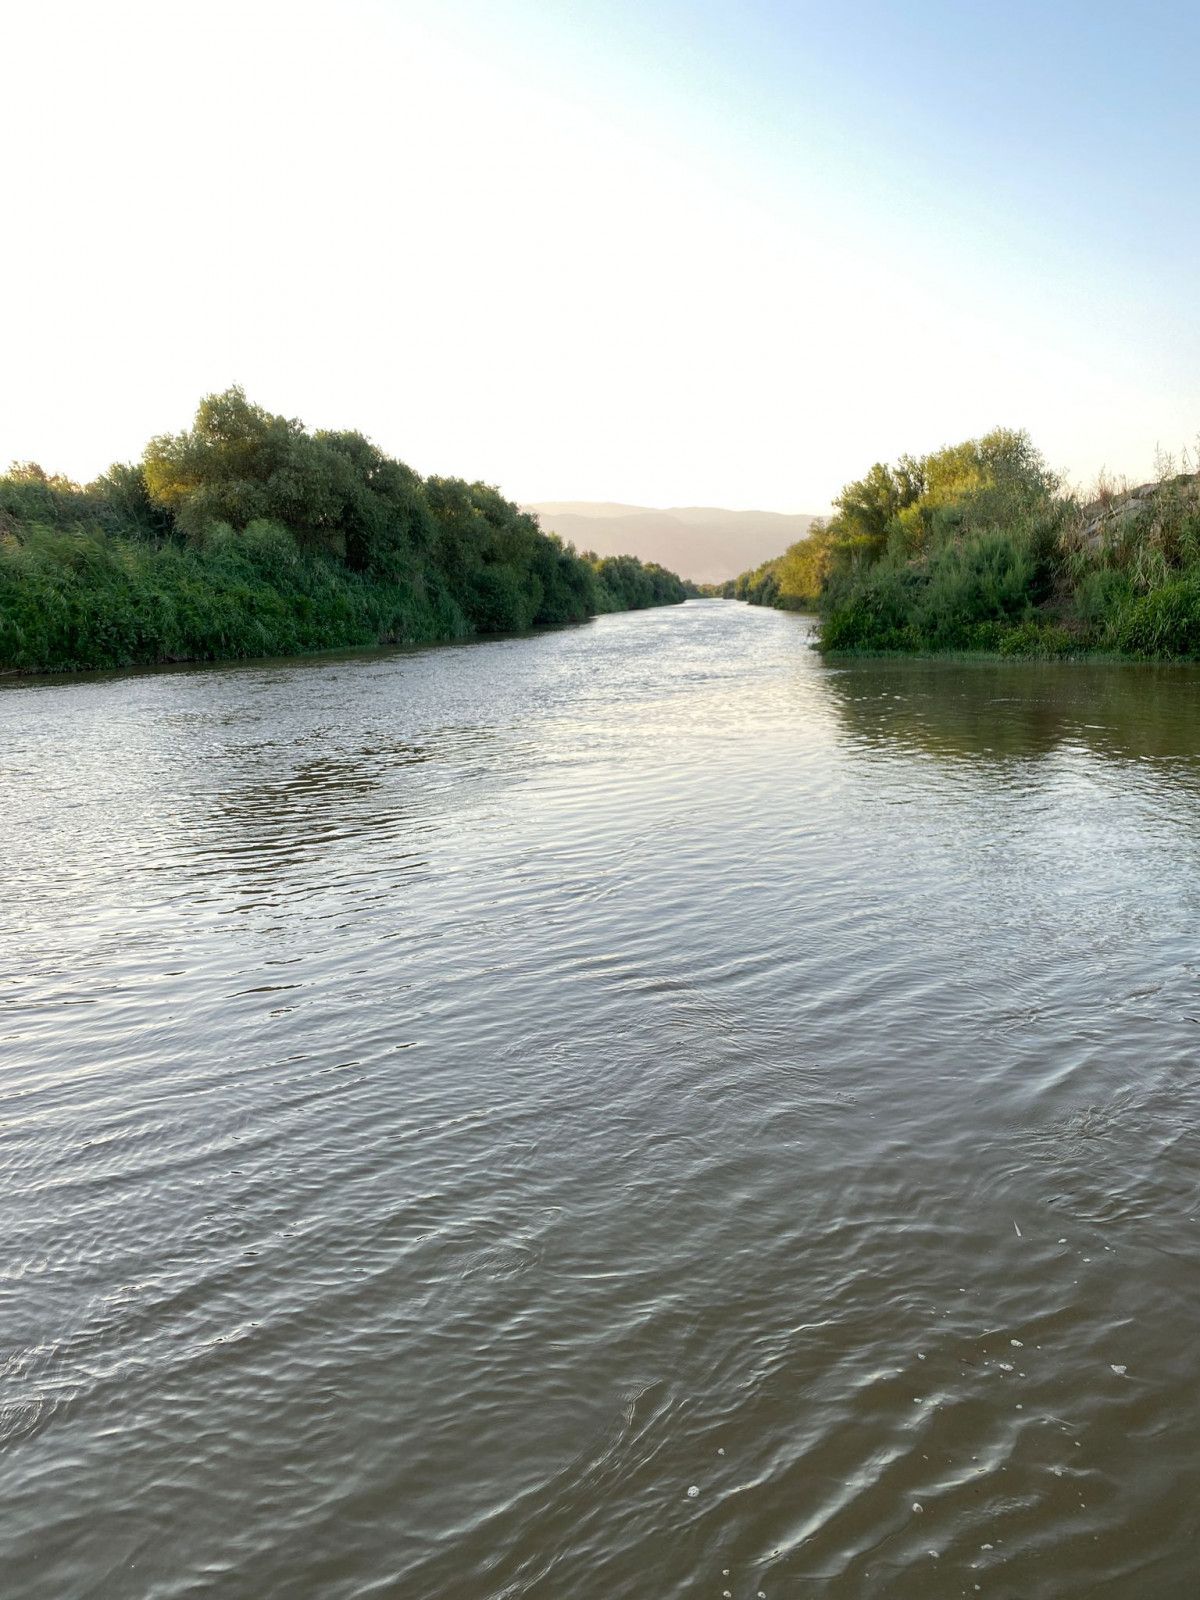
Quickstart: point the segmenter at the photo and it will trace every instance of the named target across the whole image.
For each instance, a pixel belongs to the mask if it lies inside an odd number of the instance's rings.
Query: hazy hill
[[[697,582],[720,582],[777,555],[807,532],[814,518],[809,515],[702,507],[651,508],[614,503],[557,501],[531,504],[523,508],[537,513],[544,528],[575,544],[579,550],[590,549],[601,555],[629,554],[652,561]]]

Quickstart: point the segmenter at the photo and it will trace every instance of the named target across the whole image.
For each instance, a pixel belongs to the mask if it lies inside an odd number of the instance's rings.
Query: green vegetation
[[[676,603],[699,594],[699,587],[654,562],[646,562],[629,555],[601,557],[590,551],[585,551],[581,557],[594,576],[595,586],[596,610],[601,613],[641,609]]]
[[[809,535],[788,547],[782,555],[771,559],[723,584],[708,586],[706,593],[787,610],[811,610],[816,609],[829,566],[829,542],[822,527],[815,524]]]
[[[151,440],[140,464],[117,466],[85,488],[26,464],[0,478],[0,669],[58,670],[281,654],[383,643],[414,643],[582,621],[595,614],[683,601],[690,588],[672,573],[629,557],[580,556],[486,484],[418,475],[355,432],[307,432],[299,422],[268,414],[235,388],[202,401],[192,430]]]
[[[922,458],[904,457],[892,468],[879,463],[838,497],[835,514],[782,556],[722,587],[720,592],[755,603],[794,609],[818,608],[823,618],[819,647],[828,652],[918,652],[979,651],[1014,657],[1059,657],[1101,653],[1149,659],[1200,659],[1200,475],[1165,473],[1161,482],[1121,494],[1109,486],[1087,507],[1065,493],[1023,432],[1000,430]]]

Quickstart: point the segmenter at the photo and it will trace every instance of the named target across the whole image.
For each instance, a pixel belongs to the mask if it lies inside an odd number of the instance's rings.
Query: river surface
[[[0,690],[0,1591],[7,1600],[359,1600],[722,1600],[1192,1598],[1200,1567],[1200,674],[1190,668],[822,662],[805,618],[703,601],[539,636],[430,650],[6,684]]]

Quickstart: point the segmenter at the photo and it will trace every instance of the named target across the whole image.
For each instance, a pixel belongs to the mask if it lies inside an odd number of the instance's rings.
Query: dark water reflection
[[[1179,763],[1183,777],[1193,776],[1197,717],[1195,668],[1182,666],[1081,663],[998,663],[987,661],[948,664],[935,660],[850,661],[828,667],[826,680],[839,715],[853,735],[877,745],[897,744],[945,758],[963,757],[973,762],[1048,755],[1066,746],[1078,746],[1099,757]]]
[[[0,1561],[5,1596],[648,1597],[1190,1596],[1194,1592],[1200,1476],[1198,959],[1200,711],[1190,670],[820,662],[802,618],[696,603],[538,638],[427,652],[6,686],[0,694],[0,806],[6,822],[0,940],[0,1272]]]

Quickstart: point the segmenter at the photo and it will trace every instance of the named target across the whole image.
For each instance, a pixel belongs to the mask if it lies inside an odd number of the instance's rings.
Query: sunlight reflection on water
[[[1191,669],[820,661],[804,618],[701,602],[530,638],[431,650],[7,685],[0,692],[0,800],[7,823],[0,935],[2,1361],[0,1380],[0,1556],[15,1596],[559,1596],[943,1596],[1191,1595],[1196,1528],[1199,1098],[1200,706]]]

